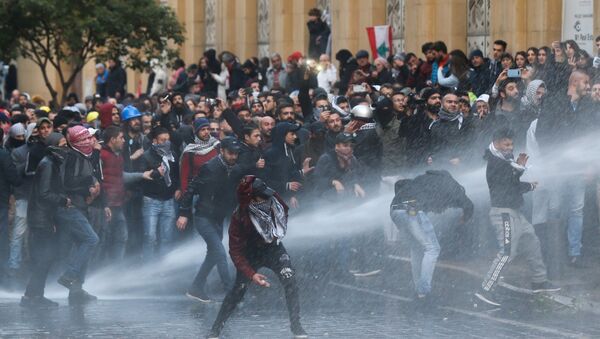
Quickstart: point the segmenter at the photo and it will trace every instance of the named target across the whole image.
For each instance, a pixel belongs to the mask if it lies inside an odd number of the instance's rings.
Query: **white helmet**
[[[356,105],[351,111],[351,114],[353,118],[366,119],[372,119],[373,117],[373,112],[370,106],[369,105],[359,104],[360,105]]]

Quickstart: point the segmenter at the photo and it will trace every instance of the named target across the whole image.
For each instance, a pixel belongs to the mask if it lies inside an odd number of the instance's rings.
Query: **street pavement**
[[[587,338],[600,337],[600,326],[595,313],[560,303],[546,297],[529,295],[518,288],[514,290],[502,288],[503,308],[492,310],[473,305],[472,292],[480,283],[479,275],[487,262],[443,261],[437,268],[434,280],[434,307],[419,307],[412,300],[410,269],[402,253],[388,254],[370,263],[383,269],[380,274],[372,277],[357,278],[330,268],[331,257],[323,257],[319,250],[307,253],[291,253],[297,267],[300,289],[303,325],[311,338]],[[218,310],[220,303],[202,304],[182,296],[186,281],[178,281],[169,293],[130,298],[126,295],[101,298],[98,302],[81,307],[70,307],[65,299],[55,299],[61,304],[57,310],[27,310],[19,307],[16,297],[0,299],[0,338],[196,338],[205,336]],[[252,286],[238,310],[226,325],[222,338],[290,338],[289,324],[282,290],[271,272],[266,272],[273,285],[268,289]],[[527,283],[519,280],[522,267],[517,263],[504,277],[505,286],[525,287]],[[213,287],[212,294],[222,298],[223,294]],[[569,287],[568,294],[574,290]]]

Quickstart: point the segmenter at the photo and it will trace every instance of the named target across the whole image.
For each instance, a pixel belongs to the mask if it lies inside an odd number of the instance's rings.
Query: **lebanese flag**
[[[392,54],[392,33],[391,26],[387,25],[367,27],[367,31],[372,54],[374,59],[378,57],[386,58]]]

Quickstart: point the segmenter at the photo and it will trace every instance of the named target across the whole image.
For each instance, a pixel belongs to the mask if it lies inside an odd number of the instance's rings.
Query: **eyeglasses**
[[[112,113],[112,116],[120,116],[120,113]]]

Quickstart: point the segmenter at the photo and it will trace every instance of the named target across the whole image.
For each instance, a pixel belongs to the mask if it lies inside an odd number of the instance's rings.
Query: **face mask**
[[[219,136],[219,132],[210,132],[210,135],[213,137],[218,139],[220,135]]]
[[[74,149],[79,152],[86,156],[90,156],[93,152],[94,141],[93,138],[88,138],[72,144],[73,149]]]
[[[154,144],[152,145],[153,147],[159,155],[164,156],[168,156],[172,153],[171,148],[171,142],[169,141],[165,141],[164,143],[160,144]]]

